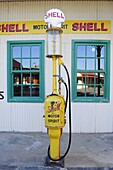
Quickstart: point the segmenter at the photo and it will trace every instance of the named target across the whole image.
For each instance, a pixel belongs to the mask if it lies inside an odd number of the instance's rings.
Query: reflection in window
[[[25,70],[30,70],[30,59],[22,59],[22,69]]]
[[[31,82],[30,73],[23,73],[22,76],[22,84],[27,85],[29,85]]]
[[[109,62],[109,50],[110,42],[108,41],[94,41],[90,42],[84,41],[79,41],[73,40],[73,48],[72,69],[72,84],[75,89],[73,87],[72,97],[74,102],[75,101],[104,101],[104,100],[108,101],[109,99],[109,95],[107,86],[109,87]]]
[[[77,73],[77,95],[78,93],[79,97],[81,92],[82,97],[84,92],[84,96],[94,96],[98,94],[98,96],[103,96],[104,92],[103,90],[105,89],[103,89],[104,83],[104,73],[91,73],[93,72],[88,73],[84,73],[80,72],[82,73]]]
[[[90,96],[88,97],[93,96],[94,96],[95,92],[94,94],[95,88],[96,87],[92,86],[89,85],[87,89],[86,87],[86,96]]]
[[[26,97],[38,97],[40,94],[40,87],[41,89],[40,80],[40,53],[41,55],[40,49],[41,51],[40,45],[30,45],[28,44],[22,45],[21,44],[17,46],[12,46],[12,63],[13,87],[13,95],[17,97],[17,96]]]
[[[21,96],[21,86],[14,86],[14,93],[13,91],[14,95],[15,96]]]
[[[78,57],[77,62],[77,69],[78,71],[81,70],[81,72],[78,72],[77,79],[77,94],[79,97],[81,93],[81,96],[99,96],[103,96],[104,92],[103,93],[103,88],[104,84],[101,82],[104,82],[104,72],[101,72],[100,74],[100,69],[101,71],[104,70],[104,59],[101,59],[101,49],[105,47],[101,46],[95,46],[95,50],[94,51],[94,47],[86,45],[88,46],[85,47],[79,46],[78,50],[78,53],[80,57]],[[83,57],[83,52],[79,50],[83,49],[82,48],[85,50],[84,53],[84,55],[87,54],[87,56],[84,56]],[[96,72],[90,72],[91,70],[94,71],[96,70],[99,71],[99,72],[95,73]],[[96,49],[96,53],[95,51]],[[83,58],[85,57],[85,59]],[[84,66],[85,64],[85,68]],[[87,74],[86,72],[87,70]],[[80,54],[81,52],[81,55]],[[84,92],[84,95],[83,94]]]
[[[20,70],[21,68],[21,63],[20,59],[14,59],[12,60],[13,64],[12,62],[13,68],[13,70]]]
[[[95,57],[95,47],[93,46],[86,46],[87,48],[87,57]]]
[[[31,59],[31,69],[33,69],[38,70],[40,67],[39,59]]]
[[[14,79],[13,83],[16,85],[22,84],[21,83],[21,73],[14,73]]]
[[[39,73],[32,73],[32,83],[36,85],[37,84],[39,84]]]

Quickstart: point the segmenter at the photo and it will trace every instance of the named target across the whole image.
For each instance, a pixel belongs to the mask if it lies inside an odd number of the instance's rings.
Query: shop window
[[[94,40],[83,41],[85,40],[79,41],[73,40],[72,43],[72,99],[74,103],[75,101],[82,102],[109,102],[110,86],[110,41]]]
[[[44,41],[8,41],[7,46],[8,47],[7,54],[8,67],[7,74],[7,79],[8,85],[7,83],[8,95],[8,101],[11,102],[43,102],[44,100]]]

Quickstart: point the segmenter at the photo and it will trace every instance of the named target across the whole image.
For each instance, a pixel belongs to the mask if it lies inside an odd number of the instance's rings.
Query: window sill
[[[18,102],[27,103],[25,102],[30,103],[43,103],[44,101],[44,99],[39,97],[14,97],[9,99],[8,98],[8,102]]]
[[[93,103],[107,103],[111,102],[107,99],[101,97],[95,98],[89,98],[91,97],[85,98],[79,97],[76,99],[72,99],[72,102],[82,102],[86,103],[84,102],[88,103],[92,102]]]

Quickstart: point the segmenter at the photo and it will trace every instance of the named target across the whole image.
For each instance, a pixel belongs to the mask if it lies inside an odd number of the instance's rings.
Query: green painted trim
[[[45,44],[44,40],[32,40],[30,41],[24,40],[22,41],[7,41],[7,101],[10,102],[21,102],[38,103],[42,103],[44,102],[45,94],[45,72],[44,68],[45,70],[44,60]],[[11,53],[12,53],[11,48],[12,45],[26,45],[24,44],[31,45],[36,44],[37,46],[37,44],[41,46],[40,57],[41,55],[40,60],[40,95],[37,97],[16,97],[12,95],[13,87],[13,80],[11,76],[11,68],[12,70],[11,64],[12,66]]]
[[[107,98],[109,103],[110,101],[110,60],[111,62],[110,57],[110,42],[109,40],[106,44],[106,58],[107,56],[106,62],[107,60],[106,67],[106,73],[107,71],[106,82],[105,80],[106,84],[106,100]]]
[[[72,93],[72,102],[106,102],[106,103],[110,102],[110,40],[72,40],[72,50],[71,67],[71,81],[72,87],[71,85]],[[77,78],[75,76],[77,72],[75,68],[77,68],[77,57],[76,59],[77,53],[77,45],[92,45],[90,44],[97,45],[105,45],[106,49],[105,54],[106,58],[105,59],[105,69],[107,76],[105,76],[105,87],[104,96],[102,97],[77,97],[77,88],[76,90],[77,84]],[[96,70],[94,71],[90,71],[92,72],[96,72]]]

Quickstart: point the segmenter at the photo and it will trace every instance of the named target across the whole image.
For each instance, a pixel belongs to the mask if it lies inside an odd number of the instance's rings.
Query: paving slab
[[[27,133],[4,132],[3,132],[1,132],[0,135],[0,170],[98,170],[113,170],[113,135],[112,133],[94,134],[72,134],[72,141],[70,150],[68,154],[65,158],[65,164],[64,168],[53,166],[55,167],[48,167],[44,165],[45,163],[45,159],[47,155],[47,151],[49,144],[49,139],[47,134],[39,132]],[[65,153],[68,143],[69,134],[64,133],[62,136],[60,141],[61,145],[61,156]]]

